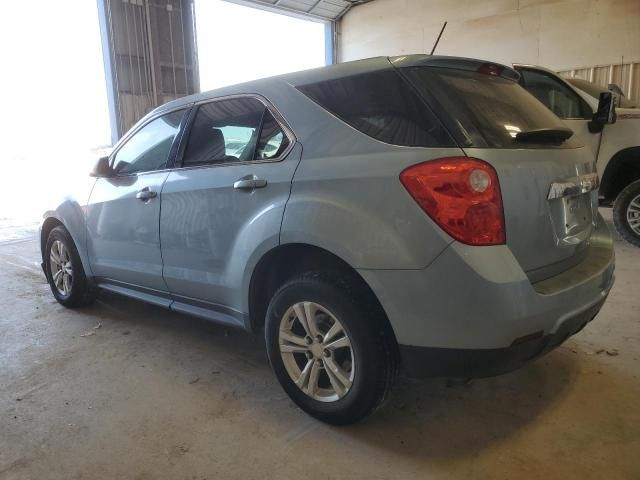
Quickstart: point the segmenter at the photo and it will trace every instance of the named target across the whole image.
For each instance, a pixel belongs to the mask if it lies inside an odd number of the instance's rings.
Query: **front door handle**
[[[234,181],[233,187],[234,189],[245,190],[251,190],[259,188],[263,188],[267,185],[267,181],[264,179],[260,179],[254,175],[248,175],[250,176],[243,177],[235,182]]]
[[[145,187],[136,194],[136,198],[145,201],[149,200],[153,198],[157,197],[157,192],[151,190],[147,187]]]

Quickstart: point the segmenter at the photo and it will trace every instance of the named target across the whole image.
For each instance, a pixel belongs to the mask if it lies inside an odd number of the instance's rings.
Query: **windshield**
[[[599,100],[600,93],[609,91],[608,89],[589,81],[577,78],[568,78],[564,79],[569,83],[595,99]],[[618,102],[618,106],[625,108],[637,108],[638,106],[636,103],[626,98],[616,95]]]
[[[416,88],[424,95],[428,102],[436,104],[444,117],[448,118],[454,130],[462,134],[461,144],[468,146],[499,148],[523,148],[523,142],[515,139],[520,132],[530,132],[538,130],[566,130],[567,126],[554,114],[535,98],[514,81],[497,76],[470,71],[443,68],[423,67],[409,67],[402,70]],[[546,141],[537,145],[534,136],[531,141],[526,143],[526,147],[554,148],[578,146],[573,139],[551,146]]]

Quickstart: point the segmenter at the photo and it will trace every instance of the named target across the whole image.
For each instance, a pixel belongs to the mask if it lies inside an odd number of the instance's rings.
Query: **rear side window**
[[[183,162],[183,166],[190,166],[225,163],[229,163],[252,159],[253,150],[265,107],[262,103],[252,98],[241,98],[213,102],[200,106],[190,131]]]
[[[461,135],[460,142],[468,146],[499,148],[553,148],[574,147],[578,144],[572,139],[556,145],[517,142],[515,138],[518,133],[543,129],[566,129],[566,125],[533,96],[514,81],[497,76],[470,71],[453,69],[428,67],[408,67],[402,71],[423,95],[439,109],[451,124],[456,126],[452,130]]]
[[[259,139],[254,158],[257,160],[265,160],[279,157],[286,149],[289,145],[290,141],[284,133],[282,129],[269,110],[265,110]]]
[[[454,146],[455,144],[440,122],[406,82],[394,70],[385,70],[299,86],[298,89],[321,106],[345,122],[363,133],[386,143],[404,146],[431,147]]]
[[[290,142],[277,121],[263,103],[254,98],[247,97],[216,101],[200,106],[190,131],[182,166],[193,166],[232,163],[247,161],[276,159],[286,150]]]

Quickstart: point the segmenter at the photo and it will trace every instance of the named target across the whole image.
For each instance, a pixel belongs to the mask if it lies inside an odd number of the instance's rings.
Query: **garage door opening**
[[[51,208],[56,195],[88,183],[88,172],[98,149],[110,143],[110,132],[106,90],[96,3],[84,0],[75,0],[67,2],[13,2],[3,3],[3,12],[0,18],[0,37],[4,65],[8,66],[0,78],[0,88],[4,94],[0,128],[2,135],[2,179],[0,183],[0,242],[22,237],[32,232],[45,208]]]
[[[325,66],[325,23],[302,19],[218,0],[196,0],[195,5],[196,34],[198,51],[200,84],[201,90],[205,91],[233,84],[294,71]]]

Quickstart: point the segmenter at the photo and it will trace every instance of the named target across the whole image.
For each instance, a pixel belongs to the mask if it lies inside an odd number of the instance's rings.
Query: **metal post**
[[[135,97],[135,83],[133,77],[133,69],[132,50],[130,36],[127,5],[129,4],[127,0],[122,0],[125,20],[125,28],[127,40],[127,55],[129,59],[129,64],[128,81],[133,103],[134,119],[129,123],[122,127],[127,129],[137,121],[141,117],[138,113],[137,103]]]
[[[134,2],[132,12],[133,16],[134,34],[135,38],[136,60],[138,77],[139,93],[140,97],[143,97],[142,75],[141,60],[138,37],[138,30],[137,25],[138,21],[137,19],[136,12],[138,5]],[[143,115],[149,111],[145,108],[144,108]],[[144,96],[147,97],[146,93]]]
[[[158,105],[158,91],[157,86],[155,66],[151,22],[150,15],[149,0],[146,0],[145,5],[146,16],[147,38],[148,45],[149,51],[149,60],[151,76],[153,105],[155,106]]]
[[[186,45],[185,46],[184,14],[184,5],[185,4],[181,3],[180,10],[180,19],[181,35],[181,39],[183,58],[184,75],[185,85],[185,95],[188,95],[190,93],[187,70]]]
[[[170,45],[171,59],[171,64],[173,79],[174,99],[177,98],[176,72],[175,64],[174,51],[174,47],[172,27],[172,11],[173,7],[171,4],[167,4],[166,8],[167,12],[167,16],[168,20]]]
[[[144,4],[142,0],[140,0],[140,31],[142,47],[143,63],[145,75],[145,86],[146,96],[151,107],[155,106],[152,90],[152,87],[150,77],[150,67],[148,61],[148,43],[145,41],[147,37],[146,24],[146,12],[144,8]]]
[[[199,66],[198,56],[197,35],[195,13],[195,6],[192,0],[189,0],[189,4],[191,36],[191,56],[192,78],[193,93],[200,91]]]
[[[335,38],[334,36],[335,22],[327,22],[325,25],[324,38],[325,36],[325,65],[330,65],[335,63],[334,50],[335,46],[334,43]]]
[[[100,34],[101,32],[101,40],[105,78],[107,90],[107,101],[109,113],[109,119],[111,134],[111,141],[114,145],[119,139],[117,94],[117,78],[115,78],[115,68],[112,62],[113,54],[109,39],[112,37],[109,34],[109,23],[107,17],[107,13],[106,2],[109,0],[97,0]]]

